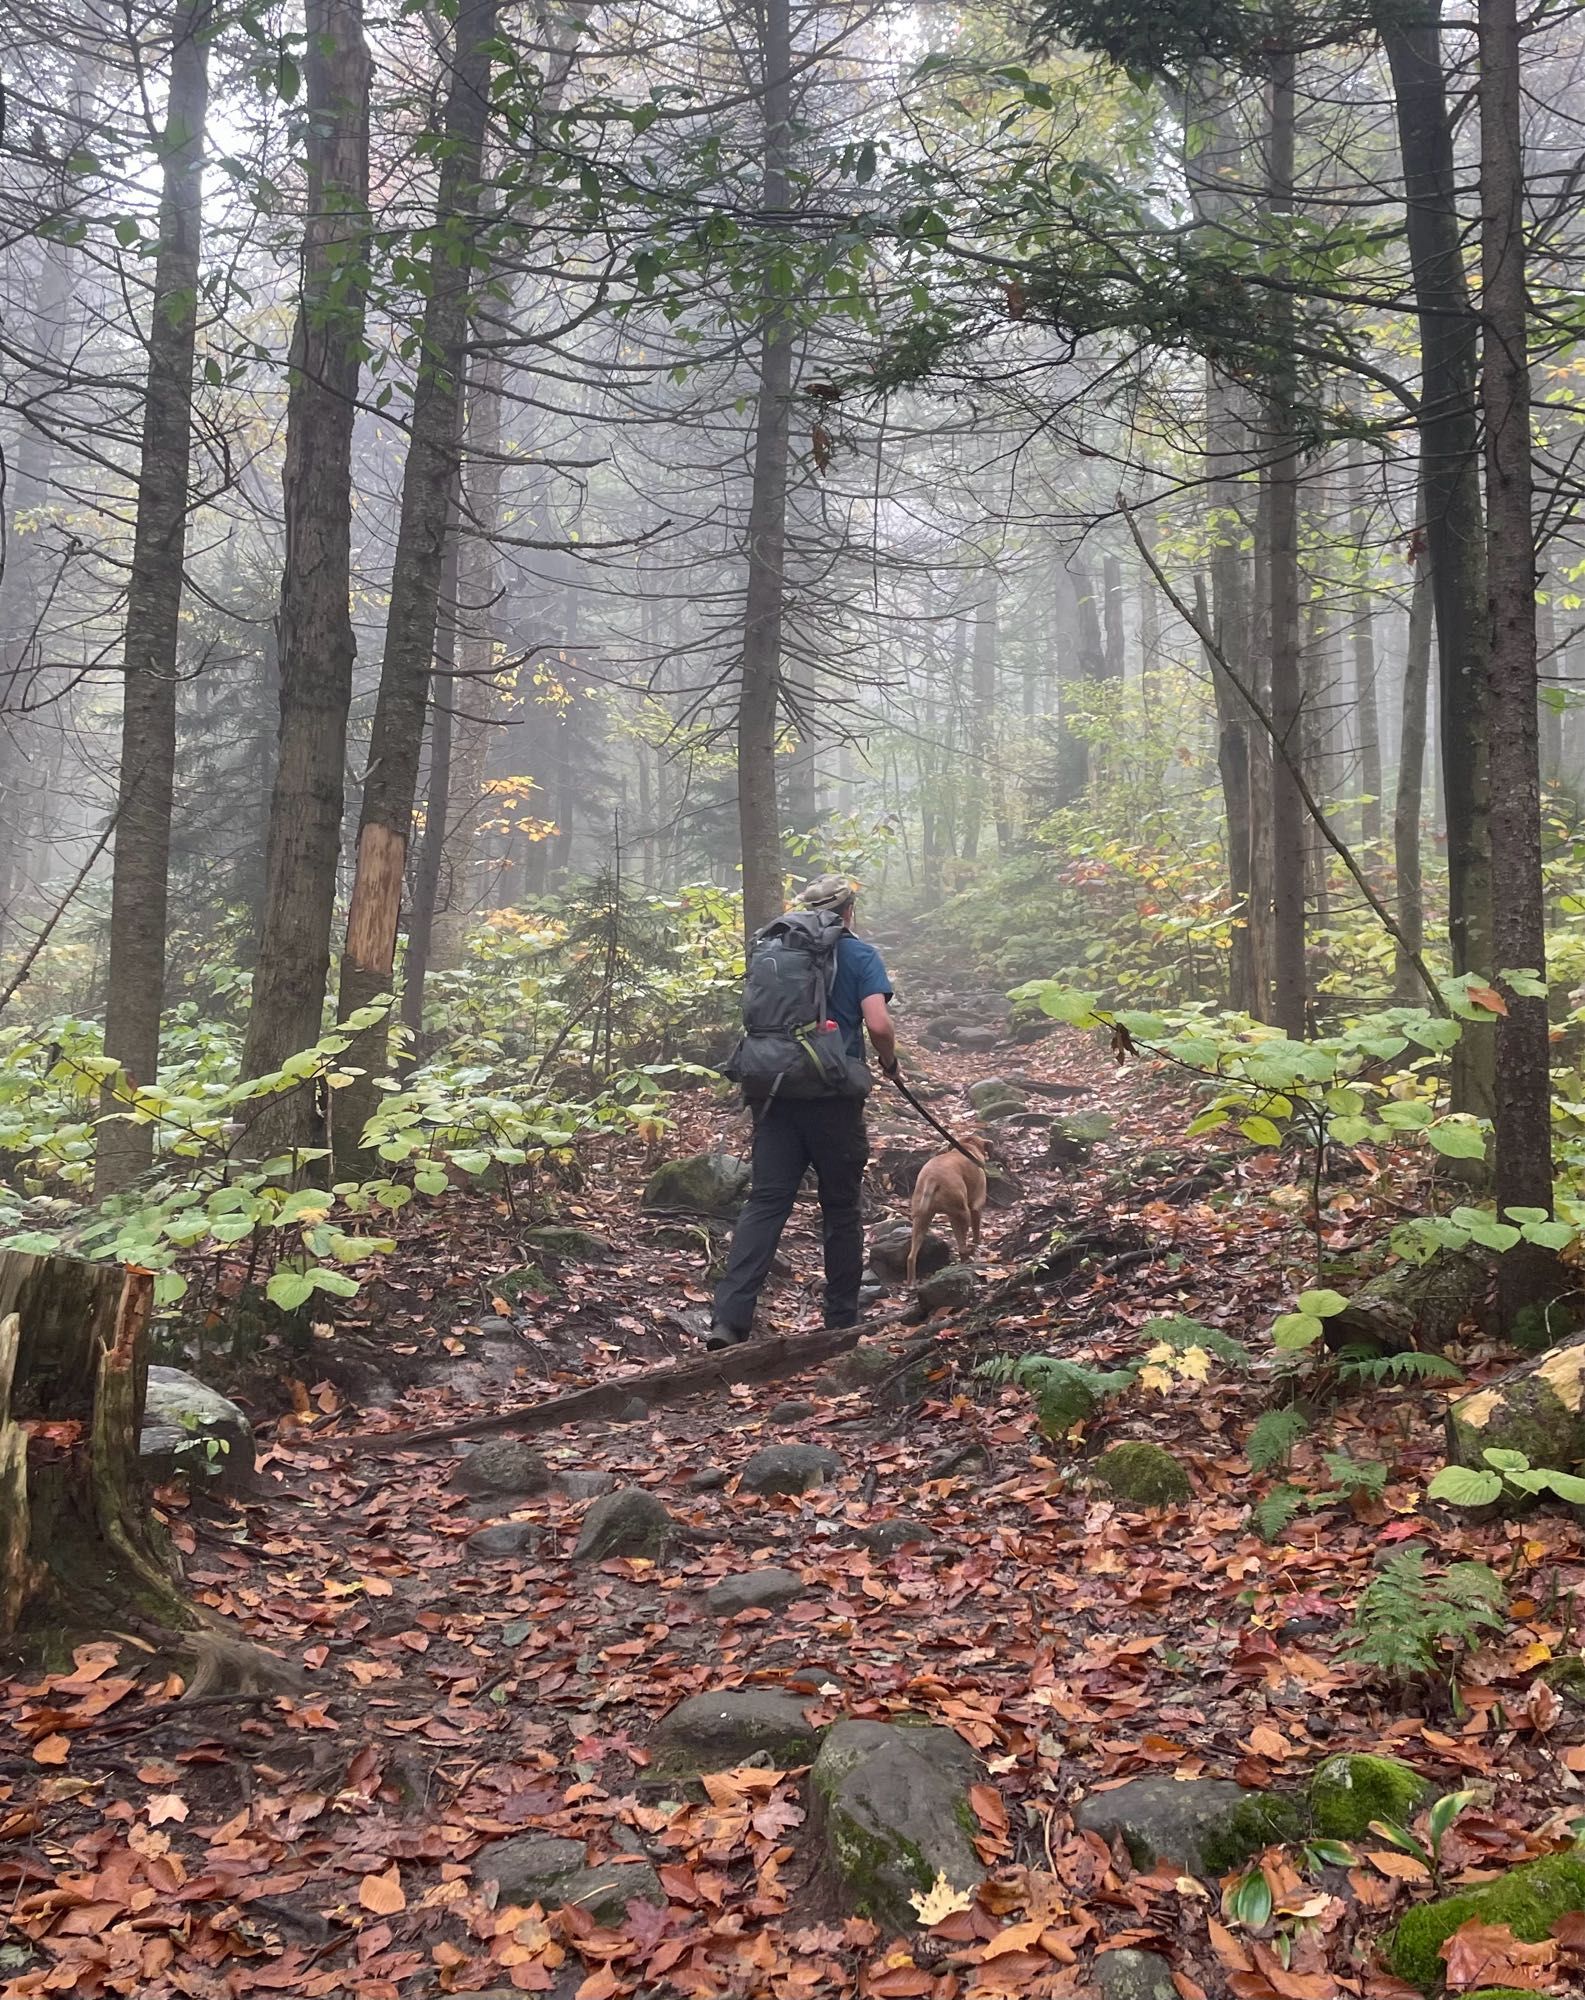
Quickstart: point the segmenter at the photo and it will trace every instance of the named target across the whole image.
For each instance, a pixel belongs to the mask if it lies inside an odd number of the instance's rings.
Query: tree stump
[[[163,1632],[189,1632],[200,1619],[179,1588],[176,1559],[146,1505],[137,1457],[146,1375],[146,1335],[154,1284],[149,1273],[66,1258],[0,1252],[0,1636],[24,1626],[103,1631],[150,1624]]]

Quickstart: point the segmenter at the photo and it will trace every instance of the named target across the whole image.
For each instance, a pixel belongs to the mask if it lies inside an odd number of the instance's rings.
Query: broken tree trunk
[[[1439,1353],[1466,1322],[1479,1321],[1487,1309],[1492,1281],[1491,1261],[1471,1252],[1442,1251],[1424,1264],[1398,1263],[1373,1276],[1350,1298],[1347,1308],[1325,1322],[1326,1344],[1335,1351],[1354,1345],[1368,1347],[1378,1354],[1400,1353],[1416,1347]]]
[[[1531,1467],[1577,1473],[1585,1464],[1585,1335],[1579,1335],[1539,1356],[1515,1366],[1478,1391],[1452,1404],[1447,1417],[1449,1461],[1483,1468],[1485,1451],[1495,1449],[1523,1452]]]
[[[66,1258],[0,1252],[0,1635],[23,1626],[105,1631],[143,1623],[168,1631],[190,1631],[200,1619],[179,1588],[175,1561],[148,1510],[140,1485],[137,1451],[146,1376],[146,1332],[154,1284],[150,1274]]]

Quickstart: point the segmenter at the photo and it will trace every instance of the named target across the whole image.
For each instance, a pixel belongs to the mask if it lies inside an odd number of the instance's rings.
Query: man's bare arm
[[[863,1021],[883,1072],[890,1075],[897,1067],[895,1030],[890,1015],[887,1000],[882,995],[871,995],[861,1002]]]

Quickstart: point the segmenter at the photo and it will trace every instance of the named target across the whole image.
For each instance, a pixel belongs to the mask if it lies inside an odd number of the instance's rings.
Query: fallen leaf
[[[59,1766],[66,1764],[70,1746],[69,1738],[63,1734],[56,1733],[44,1737],[34,1746],[33,1760],[40,1765]]]
[[[164,1793],[151,1798],[148,1803],[147,1816],[149,1825],[156,1826],[169,1822],[184,1823],[190,1814],[187,1802],[177,1793]]]
[[[946,1917],[971,1908],[973,1900],[972,1892],[955,1889],[943,1873],[938,1873],[930,1890],[922,1895],[916,1892],[909,1900],[921,1923],[927,1926],[942,1922]]]
[[[361,1907],[375,1915],[388,1916],[398,1914],[407,1908],[407,1900],[401,1884],[398,1866],[394,1861],[385,1872],[367,1874],[360,1883],[358,1899]]]
[[[1484,1987],[1541,1988],[1549,1984],[1545,1971],[1555,1963],[1558,1952],[1557,1942],[1525,1943],[1518,1940],[1507,1926],[1487,1925],[1473,1919],[1460,1927],[1441,1947],[1448,1986],[1453,1990]]]

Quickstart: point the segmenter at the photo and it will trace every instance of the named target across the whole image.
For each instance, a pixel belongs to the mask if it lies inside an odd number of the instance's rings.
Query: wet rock
[[[574,1225],[538,1225],[525,1233],[525,1244],[537,1253],[570,1261],[600,1261],[613,1255],[613,1247],[607,1238],[595,1232]]]
[[[497,1439],[484,1442],[471,1451],[454,1472],[450,1483],[456,1489],[472,1495],[521,1497],[538,1493],[548,1488],[552,1480],[551,1468],[543,1456],[519,1441]]]
[[[611,1414],[609,1421],[619,1424],[629,1424],[647,1421],[651,1414],[650,1407],[642,1398],[634,1396],[628,1398]]]
[[[884,1520],[867,1524],[857,1530],[856,1539],[878,1557],[884,1559],[911,1545],[927,1544],[935,1540],[935,1531],[928,1522],[909,1517],[891,1517]]]
[[[1450,1461],[1484,1469],[1486,1452],[1495,1449],[1522,1452],[1533,1468],[1574,1471],[1585,1458],[1585,1334],[1515,1368],[1452,1405],[1447,1420]],[[1505,1491],[1496,1507],[1505,1512],[1517,1512],[1530,1498]]]
[[[767,1412],[765,1421],[772,1424],[791,1424],[818,1415],[818,1405],[811,1400],[800,1398],[790,1398],[778,1403]]]
[[[143,1470],[155,1483],[182,1476],[195,1488],[217,1493],[238,1493],[250,1487],[255,1471],[255,1448],[252,1427],[240,1407],[183,1370],[153,1364],[147,1369],[147,1388],[138,1451]]]
[[[1049,1131],[1047,1145],[1047,1159],[1049,1164],[1078,1164],[1088,1160],[1095,1146],[1111,1137],[1115,1130],[1114,1122],[1108,1115],[1098,1112],[1082,1112],[1064,1116],[1054,1120]]]
[[[1027,1073],[1011,1073],[1004,1079],[1009,1085],[1030,1095],[1050,1099],[1062,1099],[1085,1095],[1088,1091],[1088,1086],[1065,1082],[1059,1079],[1040,1078]]]
[[[740,1480],[741,1491],[766,1495],[797,1495],[841,1477],[843,1469],[841,1460],[827,1448],[807,1444],[790,1442],[766,1446],[752,1456],[743,1469]]]
[[[810,1796],[831,1871],[847,1906],[902,1931],[919,1923],[910,1897],[928,1892],[939,1875],[959,1890],[973,1890],[986,1874],[969,1835],[974,1822],[968,1794],[979,1773],[976,1758],[961,1738],[948,1728],[845,1719],[829,1729],[810,1776]]]
[[[485,1315],[474,1322],[475,1330],[485,1339],[502,1340],[515,1339],[516,1331],[513,1322],[509,1319],[499,1315]]]
[[[858,1346],[838,1358],[821,1378],[822,1384],[842,1394],[865,1388],[890,1372],[897,1362],[896,1354],[886,1346],[872,1342],[861,1342]]]
[[[992,1122],[998,1119],[1028,1109],[1028,1104],[1024,1094],[1000,1078],[991,1078],[970,1084],[967,1093],[969,1103],[981,1119]]]
[[[1017,1046],[1029,1046],[1047,1039],[1056,1033],[1058,1025],[1053,1019],[1018,1019],[1010,1024],[1007,1038]]]
[[[722,1580],[705,1594],[705,1606],[714,1615],[725,1618],[753,1609],[776,1610],[803,1595],[806,1587],[801,1576],[789,1569],[773,1567]]]
[[[1157,1954],[1126,1948],[1097,1953],[1092,1969],[1092,1981],[1105,2000],[1179,2000],[1169,1962]]]
[[[975,1272],[968,1265],[950,1264],[940,1271],[920,1281],[916,1289],[916,1297],[919,1305],[927,1316],[940,1311],[956,1310],[971,1304],[976,1295],[978,1283]]]
[[[494,1558],[535,1555],[545,1546],[548,1536],[546,1529],[538,1524],[520,1521],[493,1522],[478,1529],[467,1538],[467,1549],[475,1555]]]
[[[967,1443],[950,1447],[932,1458],[924,1468],[923,1477],[926,1482],[972,1471],[987,1472],[991,1469],[991,1455],[985,1444],[976,1438]]]
[[[1121,1837],[1136,1867],[1146,1871],[1159,1863],[1214,1877],[1224,1874],[1273,1843],[1297,1837],[1303,1826],[1303,1813],[1292,1798],[1246,1789],[1228,1780],[1202,1778],[1181,1782],[1169,1776],[1139,1778],[1103,1793],[1090,1794],[1075,1810],[1074,1823],[1080,1832],[1095,1832],[1110,1843]]]
[[[737,1690],[689,1697],[662,1718],[651,1739],[652,1773],[665,1780],[691,1779],[703,1772],[726,1770],[763,1756],[776,1769],[798,1768],[811,1762],[819,1746],[820,1731],[805,1718],[808,1698],[767,1691]]]
[[[959,1028],[955,1037],[958,1047],[971,1050],[984,1050],[995,1046],[1002,1039],[998,1029],[982,1026]]]
[[[660,1553],[674,1526],[671,1514],[653,1493],[631,1486],[595,1500],[584,1517],[573,1553],[573,1560],[580,1563],[597,1562],[620,1556],[654,1557]]]
[[[615,1480],[612,1474],[603,1470],[569,1470],[555,1472],[554,1486],[569,1500],[587,1502],[612,1492],[615,1488]]]
[[[652,1211],[688,1212],[713,1215],[733,1213],[747,1194],[750,1177],[749,1164],[730,1155],[713,1152],[667,1161],[652,1173],[643,1192],[643,1208]]]
[[[702,1492],[719,1490],[730,1483],[731,1473],[724,1467],[706,1467],[691,1475],[685,1483],[689,1490]]]
[[[527,1904],[544,1901],[564,1882],[584,1868],[587,1859],[583,1842],[573,1839],[529,1836],[494,1843],[478,1853],[472,1864],[475,1880],[481,1883],[495,1882],[500,1904]]]
[[[884,1224],[869,1240],[869,1260],[872,1267],[880,1276],[894,1282],[906,1280],[911,1227],[907,1219]],[[953,1252],[940,1238],[928,1234],[921,1248],[918,1271],[927,1277],[953,1262]]]

